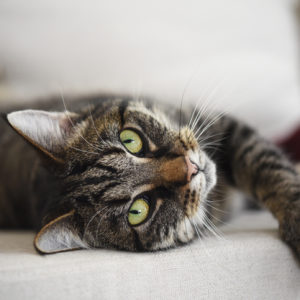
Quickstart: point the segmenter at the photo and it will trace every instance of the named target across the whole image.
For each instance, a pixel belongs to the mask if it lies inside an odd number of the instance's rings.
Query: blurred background
[[[37,98],[46,99],[48,95],[59,94],[61,89],[65,95],[79,95],[105,92],[130,94],[136,97],[147,95],[179,105],[182,96],[185,104],[208,101],[211,107],[231,112],[255,127],[264,135],[275,140],[285,139],[296,130],[300,119],[300,92],[299,27],[297,21],[297,0],[187,0],[183,1],[175,0],[113,0],[105,1],[87,0],[83,1],[69,0],[0,0],[0,108],[15,102],[25,103]]]

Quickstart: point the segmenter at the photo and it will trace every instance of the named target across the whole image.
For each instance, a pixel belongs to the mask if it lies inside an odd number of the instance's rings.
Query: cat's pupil
[[[135,141],[132,139],[128,139],[123,142],[124,143],[130,143]]]
[[[131,210],[130,213],[133,214],[137,215],[141,213],[141,210]]]

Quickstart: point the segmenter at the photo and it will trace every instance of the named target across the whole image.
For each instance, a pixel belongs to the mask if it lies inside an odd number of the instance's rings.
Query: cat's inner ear
[[[44,226],[36,236],[34,242],[34,244],[37,250],[42,253],[47,254],[55,253],[86,248],[86,245],[82,241],[78,235],[74,227],[73,223],[74,211],[72,211],[59,217]]]
[[[49,156],[59,161],[59,157],[58,155],[65,145],[67,140],[74,130],[74,123],[77,115],[69,112],[49,112],[38,110],[25,110],[13,112],[7,115],[7,119],[10,124],[15,130],[36,147]]]

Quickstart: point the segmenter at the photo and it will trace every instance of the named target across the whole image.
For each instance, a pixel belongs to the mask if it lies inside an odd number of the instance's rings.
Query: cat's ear
[[[49,112],[38,110],[24,110],[10,113],[6,116],[7,120],[12,127],[29,142],[49,157],[59,162],[62,162],[59,154],[65,146],[67,140],[74,130],[75,119],[77,115],[69,112]]]
[[[36,249],[40,252],[44,254],[49,254],[68,251],[72,250],[76,250],[86,248],[86,245],[82,241],[78,235],[73,225],[74,221],[73,219],[74,215],[74,211],[63,215],[57,218],[44,226],[36,236],[34,242]]]

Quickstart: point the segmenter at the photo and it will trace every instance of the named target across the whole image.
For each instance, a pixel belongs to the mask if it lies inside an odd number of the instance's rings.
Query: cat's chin
[[[215,186],[217,182],[217,172],[215,163],[211,161],[207,156],[206,158],[206,162],[205,167],[203,172],[204,172],[206,182],[205,189],[205,198],[210,193]]]
[[[196,193],[196,201],[192,198],[190,202],[186,211],[186,215],[192,219],[195,215],[199,213],[199,209],[204,206],[207,198],[212,190],[215,186],[217,182],[216,167],[215,163],[212,162],[204,152],[199,152],[199,159],[195,160],[200,167],[200,171],[192,179],[188,186],[188,190],[191,190],[191,194]]]

